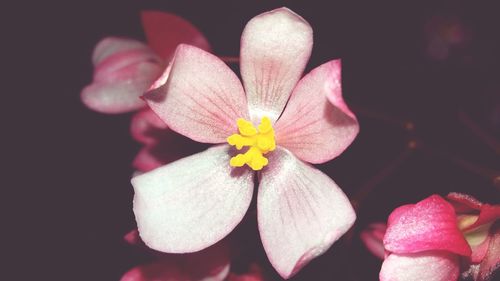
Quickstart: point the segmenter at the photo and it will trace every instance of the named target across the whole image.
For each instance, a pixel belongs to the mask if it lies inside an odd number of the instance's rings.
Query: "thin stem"
[[[465,113],[463,111],[459,111],[458,116],[459,119],[463,125],[467,127],[470,131],[496,152],[496,154],[500,154],[500,143],[495,139],[489,135],[478,125]]]
[[[491,181],[494,186],[498,189],[500,189],[500,171],[496,171],[479,165],[463,159],[457,156],[433,148],[428,145],[422,145],[418,147],[420,147],[423,151],[435,156],[449,160],[452,163],[464,169],[465,170],[482,177]]]
[[[385,179],[391,175],[413,152],[417,145],[416,141],[410,141],[405,149],[401,152],[393,159],[389,162],[377,173],[364,184],[352,198],[351,202],[356,210],[361,206],[363,201],[367,198],[369,194],[373,192],[378,185]]]
[[[392,116],[388,115],[387,114],[375,111],[356,105],[352,105],[351,107],[355,113],[365,117],[378,120],[390,125],[405,129],[405,130],[409,131],[413,131],[415,128],[414,122],[410,121],[401,120]]]

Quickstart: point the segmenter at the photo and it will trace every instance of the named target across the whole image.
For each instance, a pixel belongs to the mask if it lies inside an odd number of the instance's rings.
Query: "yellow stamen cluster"
[[[244,147],[250,147],[244,154],[239,154],[231,158],[230,163],[231,167],[241,167],[246,164],[255,171],[260,170],[268,164],[268,159],[263,156],[265,154],[276,149],[274,130],[271,124],[271,120],[267,117],[263,117],[257,128],[250,122],[242,118],[237,119],[237,124],[240,134],[233,134],[227,138],[227,142],[231,145],[236,147],[236,149],[240,150]]]

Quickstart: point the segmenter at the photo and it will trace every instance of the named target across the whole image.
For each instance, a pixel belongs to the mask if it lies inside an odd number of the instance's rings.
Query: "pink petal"
[[[385,234],[387,226],[383,223],[372,223],[365,229],[360,233],[360,237],[366,248],[375,256],[383,260],[385,256],[385,251],[383,243],[383,238]]]
[[[470,247],[471,245],[472,253],[470,257],[470,261],[473,263],[480,263],[485,257],[488,251],[489,246],[491,238],[491,236],[486,233],[485,232],[485,237],[479,237],[476,239],[472,240],[472,242],[480,241],[479,242],[471,244],[470,240],[468,240]],[[482,230],[484,231],[489,232],[489,228]],[[465,233],[466,237],[470,235],[470,233],[466,234]]]
[[[462,231],[467,231],[472,229],[477,228],[482,226],[500,219],[500,205],[496,205],[482,204],[480,210],[479,216],[475,222],[462,229]]]
[[[252,264],[250,267],[249,271],[241,274],[233,273],[231,272],[228,276],[227,281],[260,281],[264,280],[264,278],[262,274],[262,270],[260,268],[257,264]]]
[[[402,209],[397,209],[389,216],[387,231],[384,240],[385,249],[392,252],[401,254],[414,253],[431,250],[446,250],[461,255],[468,256],[472,253],[470,248],[457,226],[455,213],[453,207],[441,197],[437,195],[433,195],[425,199],[414,205],[405,205]]]
[[[207,40],[199,30],[189,22],[184,19],[173,14],[157,11],[142,11],[141,14],[142,23],[148,42],[152,49],[164,59],[168,61],[173,55],[177,46],[182,43],[192,45],[208,51],[210,50],[210,46]]]
[[[356,216],[348,199],[339,187],[325,174],[298,159],[285,149],[279,148],[269,154],[269,164],[262,172],[257,201],[259,229],[264,248],[271,263],[280,275],[284,278],[288,278],[295,274],[312,259],[322,254],[351,227],[355,220]]]
[[[153,263],[139,266],[133,268],[124,274],[120,280],[123,281],[161,281],[189,281],[181,270],[181,268],[177,266],[177,264],[170,261],[161,260]]]
[[[160,259],[150,264],[138,266],[132,269],[122,277],[121,281],[151,281],[155,280],[162,281],[221,281],[225,279],[229,273],[230,263],[228,251],[225,243],[218,243],[218,244],[196,253],[181,255],[170,255],[164,254],[160,256]]]
[[[157,146],[153,145],[147,145],[140,149],[133,161],[132,166],[136,169],[142,172],[148,172],[179,159],[179,158],[173,156],[169,153],[160,154],[158,151]]]
[[[182,257],[182,266],[185,272],[190,276],[189,280],[212,281],[225,280],[229,273],[230,265],[230,257],[229,248],[226,242],[228,240],[222,240],[222,241],[208,248],[198,252],[181,255]]]
[[[119,53],[117,53],[105,59],[95,66],[94,73],[94,82],[110,82],[121,81],[135,75],[131,66],[141,65],[140,64],[146,65],[150,64],[155,66],[157,68],[154,79],[159,75],[163,66],[163,63],[150,49],[146,50],[137,49]]]
[[[479,277],[476,281],[485,281],[492,280],[494,273],[500,269],[500,223],[497,223],[493,225],[490,236],[491,236],[487,253],[486,254],[479,267]],[[495,274],[498,275],[498,272]]]
[[[168,81],[165,85],[144,95],[147,103],[170,128],[196,141],[210,143],[226,143],[226,138],[237,131],[236,122],[237,118],[248,118],[246,99],[242,86],[237,77],[223,61],[213,55],[195,47],[181,44],[177,49]]]
[[[150,88],[149,87],[148,91],[154,90],[164,85],[168,79],[168,77],[169,77],[172,65],[172,61],[165,69],[162,74],[158,77],[158,79],[154,81]]]
[[[339,60],[334,60],[317,67],[300,80],[293,92],[285,109],[275,126],[277,143],[293,152],[298,157],[304,161],[312,163],[321,163],[331,160],[343,152],[353,141],[360,129],[356,118],[349,110],[342,99],[340,74],[341,68]]]
[[[419,253],[402,255],[394,254],[389,255],[382,265],[380,276],[380,281],[454,281],[458,280],[459,272],[459,261],[458,256],[444,251],[429,251]]]
[[[151,52],[151,49],[145,44],[139,41],[133,39],[114,37],[107,37],[98,42],[98,43],[94,49],[92,56],[92,63],[96,66],[101,62],[106,59],[116,54],[123,53],[130,51],[136,51]]]
[[[476,215],[479,211],[479,214],[474,222],[466,224],[465,226],[462,226],[462,231],[468,231],[482,226],[500,219],[500,205],[495,205],[485,204],[481,202],[472,196],[466,194],[451,192],[453,193],[448,194],[447,198],[453,206],[457,214]]]
[[[274,121],[278,119],[294,87],[299,80],[310,57],[313,42],[312,29],[304,19],[287,8],[281,8],[258,15],[248,22],[242,34],[240,55],[241,59],[241,73],[248,99],[251,116],[254,122],[259,122],[262,116],[267,116]]]
[[[454,192],[450,193],[446,196],[446,197],[455,208],[455,209],[457,213],[461,213],[470,212],[475,210],[479,210],[483,204],[483,203],[478,200],[472,196],[466,194]]]
[[[154,143],[162,139],[169,132],[168,127],[151,109],[145,109],[133,115],[131,122],[131,126],[130,129],[132,137],[139,142],[145,144],[149,144]]]
[[[230,155],[228,146],[215,146],[205,151],[177,161],[133,178],[132,183],[135,191],[134,204],[134,211],[140,235],[144,242],[150,247],[159,251],[171,253],[184,253],[197,251],[212,245],[223,238],[234,229],[243,217],[250,203],[253,189],[253,174],[247,169],[232,169],[229,165]]]
[[[117,38],[107,38],[97,45],[93,58],[95,65],[93,83],[84,88],[81,94],[81,100],[86,106],[93,110],[104,113],[122,113],[139,109],[145,106],[145,103],[139,98],[151,85],[161,73],[163,65],[161,61],[148,47],[137,41]]]
[[[134,230],[128,232],[123,238],[128,244],[133,245],[137,245],[141,243],[141,238],[140,240],[139,234],[137,230],[138,229],[134,229]]]

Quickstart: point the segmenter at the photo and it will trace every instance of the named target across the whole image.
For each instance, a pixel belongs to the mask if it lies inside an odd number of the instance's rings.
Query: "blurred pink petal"
[[[245,94],[238,78],[226,64],[213,55],[195,47],[187,45],[180,45],[176,52],[168,82],[163,86],[150,92],[144,96],[148,104],[171,129],[184,135],[196,141],[210,143],[226,143],[226,138],[237,131],[236,122],[238,118],[248,118],[248,113]]]
[[[281,8],[258,15],[248,22],[241,37],[240,63],[241,73],[248,99],[251,117],[254,122],[258,123],[263,116],[269,117],[273,122],[278,119],[294,87],[299,80],[310,57],[313,41],[312,30],[310,26],[303,18],[286,8]]]
[[[153,263],[139,266],[133,268],[124,274],[120,280],[123,281],[189,281],[179,267],[174,263],[168,260],[166,261],[161,260]]]
[[[175,152],[166,151],[160,154],[157,146],[153,145],[147,145],[140,149],[140,150],[134,159],[132,164],[134,168],[142,172],[147,172],[155,169],[179,159],[179,158]]]
[[[98,42],[93,52],[92,57],[92,62],[94,66],[98,65],[104,60],[114,55],[119,54],[126,53],[130,51],[138,52],[142,52],[145,54],[149,54],[153,52],[147,45],[142,42],[133,39],[114,37],[106,37]]]
[[[140,235],[144,242],[150,247],[156,250],[172,253],[184,253],[197,251],[205,248],[220,240],[233,230],[243,217],[251,201],[253,189],[253,174],[246,169],[233,169],[228,165],[230,157],[227,146],[215,146],[205,151],[177,161],[131,179],[135,190],[134,205],[134,211]]]
[[[288,278],[296,273],[312,259],[322,254],[351,227],[355,220],[356,216],[350,202],[340,188],[325,174],[298,159],[285,149],[277,148],[269,157],[269,165],[262,171],[257,204],[259,229],[264,248],[271,263],[280,275],[284,278]]]
[[[210,47],[209,43],[199,30],[189,22],[184,19],[173,14],[157,11],[143,11],[141,14],[142,23],[147,39],[149,46],[166,61],[170,60],[177,46],[183,43],[193,45],[205,50],[209,51]]]
[[[225,240],[222,241],[203,250],[198,252],[181,255],[182,269],[190,276],[190,280],[210,281],[225,280],[225,279],[229,273],[230,267],[230,255],[229,248]]]
[[[459,263],[458,256],[444,251],[427,251],[413,254],[391,254],[384,260],[379,277],[381,281],[454,281],[458,280],[459,272]]]
[[[225,279],[229,273],[230,263],[228,250],[224,242],[218,244],[196,253],[181,255],[162,255],[161,259],[149,264],[138,266],[130,270],[122,277],[121,281],[212,281],[221,281]]]
[[[231,273],[228,276],[226,280],[229,281],[260,281],[264,280],[261,270],[259,266],[253,263],[250,267],[249,271],[241,274]]]
[[[457,226],[455,214],[453,207],[441,197],[437,195],[433,195],[413,205],[406,205],[400,210],[396,209],[390,216],[387,231],[384,240],[385,249],[391,252],[402,254],[419,252],[431,250],[446,250],[461,255],[468,256],[472,253],[470,248]]]
[[[457,213],[464,213],[476,210],[479,210],[483,204],[483,203],[478,200],[472,196],[467,194],[460,193],[454,192],[450,192],[446,197],[454,207]]]
[[[126,234],[123,238],[127,243],[133,245],[138,245],[140,242],[141,244],[141,238],[140,240],[139,234],[137,229],[134,229]]]
[[[168,134],[168,127],[151,109],[145,109],[133,115],[131,122],[131,126],[130,129],[132,137],[136,140],[141,143],[146,144],[154,143],[160,140],[162,136]]]
[[[357,120],[347,107],[342,99],[340,73],[341,69],[340,60],[334,60],[317,67],[300,80],[293,92],[285,109],[275,126],[277,143],[293,152],[298,158],[310,163],[322,163],[330,160],[341,154],[353,141],[359,130],[359,126]],[[329,101],[330,96],[334,97]]]
[[[383,238],[385,234],[387,227],[385,223],[372,223],[365,229],[360,233],[360,237],[366,248],[375,256],[383,260],[385,257],[385,251],[383,243]]]
[[[105,38],[96,46],[93,57],[94,64],[95,68],[93,82],[82,90],[81,97],[82,102],[88,107],[93,110],[104,113],[121,113],[136,110],[145,106],[145,104],[139,97],[147,90],[160,74],[163,66],[161,60],[145,45],[135,40],[116,38]]]

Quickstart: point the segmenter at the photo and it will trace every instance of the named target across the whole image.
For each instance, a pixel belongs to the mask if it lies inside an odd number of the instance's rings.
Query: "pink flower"
[[[164,85],[145,95],[146,101],[170,129],[199,142],[219,144],[201,152],[131,179],[135,190],[134,210],[141,237],[149,247],[163,252],[180,253],[199,251],[221,240],[239,224],[249,207],[253,195],[254,183],[258,181],[257,210],[258,224],[263,246],[271,263],[281,276],[288,279],[312,259],[322,254],[351,227],[355,219],[355,213],[346,196],[333,180],[307,163],[323,163],[336,157],[348,147],[358,133],[357,119],[342,100],[340,81],[340,62],[336,60],[325,63],[300,79],[312,49],[312,29],[306,21],[285,7],[255,17],[247,24],[241,38],[240,65],[243,86],[233,72],[218,58],[194,46],[180,45],[171,64],[168,80]],[[249,147],[245,153],[237,154],[244,147]]]
[[[146,11],[141,13],[142,22],[148,41],[148,45],[136,40],[113,37],[106,37],[98,43],[93,52],[92,61],[95,67],[93,81],[81,91],[81,100],[86,106],[93,110],[104,113],[122,113],[136,110],[145,107],[145,103],[139,97],[150,88],[153,82],[158,78],[173,55],[175,48],[181,43],[189,43],[209,51],[209,44],[200,32],[186,20],[172,14],[154,11]]]
[[[456,193],[452,193],[447,197],[456,207],[437,195],[433,195],[415,204],[402,206],[394,210],[389,217],[386,231],[383,241],[387,255],[383,263],[380,274],[380,281],[408,281],[417,280],[440,281],[456,281],[460,277],[460,265],[465,265],[467,273],[479,263],[483,266],[484,271],[478,273],[474,280],[487,280],[499,263],[500,232],[498,226],[492,226],[500,217],[500,206],[493,206],[481,203],[470,196]],[[469,214],[463,214],[464,210]],[[479,212],[474,214],[474,210]]]
[[[457,214],[459,226],[470,246],[472,251],[470,258],[465,263],[471,266],[462,273],[462,277],[471,277],[476,281],[490,280],[491,276],[500,266],[500,222],[497,221],[500,219],[500,205],[492,205],[483,203],[469,195],[458,193],[449,193],[447,198],[454,207]]]
[[[228,245],[227,241],[224,240],[202,251],[196,253],[182,254],[167,254],[156,252],[152,252],[154,259],[152,262],[137,266],[129,270],[122,276],[121,281],[220,281],[224,280],[231,281],[260,281],[264,280],[260,269],[256,264],[252,264],[247,272],[240,274],[230,271],[231,266],[232,254]],[[136,230],[128,233],[124,238],[131,245],[139,246],[143,245]]]

